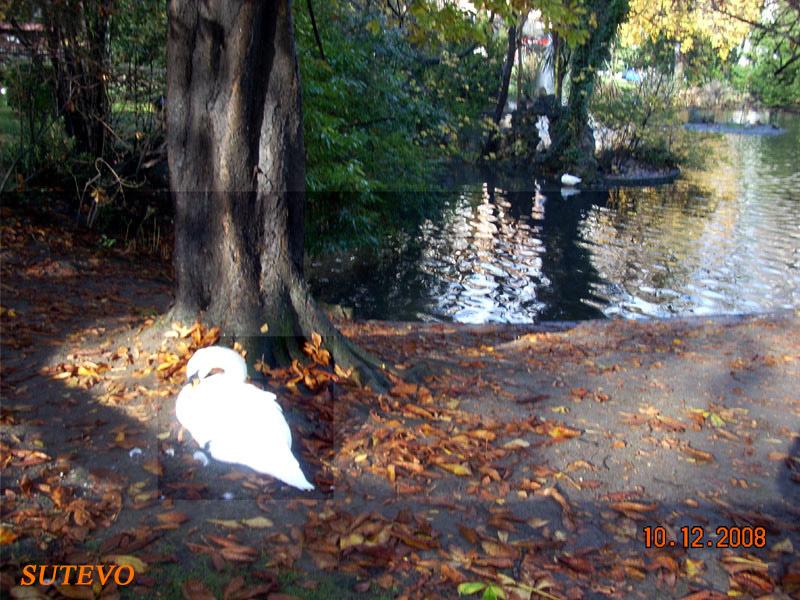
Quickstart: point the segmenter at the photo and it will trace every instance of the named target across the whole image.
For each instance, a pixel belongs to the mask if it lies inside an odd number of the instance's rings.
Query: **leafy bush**
[[[757,49],[753,54],[754,61],[747,65],[738,66],[734,69],[733,78],[734,85],[740,90],[748,92],[759,102],[767,106],[785,107],[792,106],[800,106],[800,61],[795,61],[776,74],[787,60],[778,52],[773,53],[762,47]],[[779,47],[783,42],[778,42]]]
[[[436,35],[425,35],[425,29],[442,25],[426,21],[431,15],[422,14],[402,27],[390,23],[380,9],[358,10],[349,2],[314,3],[326,61],[321,57],[306,7],[298,3],[295,18],[303,96],[306,173],[309,204],[307,226],[309,251],[315,252],[348,246],[373,245],[386,235],[412,223],[434,205],[438,178],[445,163],[468,146],[472,137],[478,138],[482,112],[488,106],[501,55],[500,48],[489,47],[491,59],[473,52],[482,29],[456,11],[445,15],[451,20],[460,19],[448,32],[461,32],[467,39],[432,42]]]
[[[598,87],[591,102],[591,111],[596,124],[595,136],[600,140],[601,150],[599,158],[601,167],[608,172],[616,173],[631,165],[625,165],[631,160],[640,165],[658,169],[675,167],[684,157],[682,142],[683,131],[678,120],[676,99],[677,87],[673,77],[655,70],[644,71],[641,82],[635,83],[607,80]]]

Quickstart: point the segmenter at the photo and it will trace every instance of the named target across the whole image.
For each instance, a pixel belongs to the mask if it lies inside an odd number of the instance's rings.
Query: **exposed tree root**
[[[303,341],[310,339],[313,332],[323,337],[323,347],[329,351],[335,364],[345,370],[352,370],[351,379],[361,386],[368,386],[376,392],[386,391],[391,385],[387,368],[381,364],[380,360],[352,342],[338,330],[313,299],[306,284],[298,274],[292,273],[288,278],[287,306],[282,311],[280,322],[271,323],[269,318],[249,319],[251,325],[244,328],[229,323],[212,309],[205,312],[196,312],[177,304],[162,318],[166,328],[174,321],[189,323],[199,319],[210,325],[220,326],[223,336],[230,336],[247,350],[250,364],[259,358],[273,366],[289,365],[294,358],[302,362],[308,358],[302,353]],[[269,327],[267,331],[261,332],[255,323],[266,323]]]

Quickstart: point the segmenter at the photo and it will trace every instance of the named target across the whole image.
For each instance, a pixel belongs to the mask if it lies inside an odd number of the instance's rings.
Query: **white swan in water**
[[[561,183],[566,186],[575,186],[581,183],[582,179],[579,177],[566,173],[561,176]]]
[[[205,447],[213,458],[222,462],[242,464],[262,473],[270,475],[301,490],[311,490],[315,487],[306,479],[291,449],[292,439],[291,432],[275,395],[246,382],[248,368],[243,358],[231,349],[214,346],[198,350],[187,363],[187,383],[176,400],[176,418],[201,447]]]

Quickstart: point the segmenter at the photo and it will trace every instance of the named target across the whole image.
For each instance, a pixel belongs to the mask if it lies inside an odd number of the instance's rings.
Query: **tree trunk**
[[[504,61],[500,87],[497,102],[494,113],[493,119],[496,124],[500,124],[507,101],[510,83],[517,46],[517,28],[515,23],[508,28],[508,42],[507,53]]]
[[[327,59],[325,54],[323,45],[320,34],[318,28],[313,6],[312,0],[307,0],[307,7],[313,32],[320,56],[322,61],[327,62]]]
[[[563,83],[567,70],[563,55],[562,42],[561,37],[556,31],[552,35],[554,71],[554,77],[555,83],[554,92],[557,104],[560,108],[562,104],[562,97]]]
[[[522,98],[522,91],[523,83],[522,79],[523,65],[523,47],[520,42],[517,49],[517,79],[516,102],[518,108],[521,104]],[[522,38],[522,31],[520,31],[520,38]]]
[[[268,362],[281,363],[299,354],[299,340],[317,331],[340,366],[357,368],[364,380],[380,386],[386,379],[372,368],[373,360],[342,337],[312,300],[302,276],[305,193],[300,79],[295,52],[290,0],[255,2],[244,0],[169,0],[167,129],[170,183],[175,203],[175,245],[176,303],[172,313],[179,319],[199,318],[217,325],[251,350],[250,360],[263,356]]]
[[[609,57],[613,41],[619,27],[624,21],[628,13],[628,0],[597,0],[593,5],[593,12],[583,17],[589,34],[585,41],[570,48],[569,69],[571,81],[567,105],[563,115],[551,130],[552,143],[551,148],[552,155],[561,159],[561,168],[569,168],[584,179],[588,184],[597,174],[597,163],[594,153],[594,140],[588,121],[588,107],[593,94],[596,78],[603,65]],[[563,65],[564,73],[568,65]]]
[[[504,60],[497,100],[493,116],[493,122],[499,126],[503,116],[504,109],[508,99],[509,88],[517,47],[517,27],[516,22],[508,27],[508,43],[506,56]],[[484,147],[483,154],[487,155],[497,150],[499,141],[499,131],[492,131],[489,136]]]

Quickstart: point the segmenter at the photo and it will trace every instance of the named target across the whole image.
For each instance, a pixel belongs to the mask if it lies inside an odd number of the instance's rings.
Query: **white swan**
[[[566,173],[561,176],[561,183],[566,186],[575,186],[581,183],[582,179],[579,177]]]
[[[267,474],[302,490],[310,490],[315,488],[305,477],[291,450],[292,439],[291,432],[275,395],[246,382],[247,372],[246,362],[233,350],[215,346],[198,350],[187,363],[187,378],[189,382],[181,391],[176,402],[176,415],[179,421],[201,447],[205,447],[215,460],[248,466],[261,473]],[[220,369],[221,373],[211,372]]]
[[[232,349],[219,346],[212,346],[197,350],[187,363],[187,381],[196,375],[201,380],[205,379],[213,369],[220,369],[227,375],[232,377],[241,382],[245,382],[247,378],[247,367],[245,359],[237,352]]]

